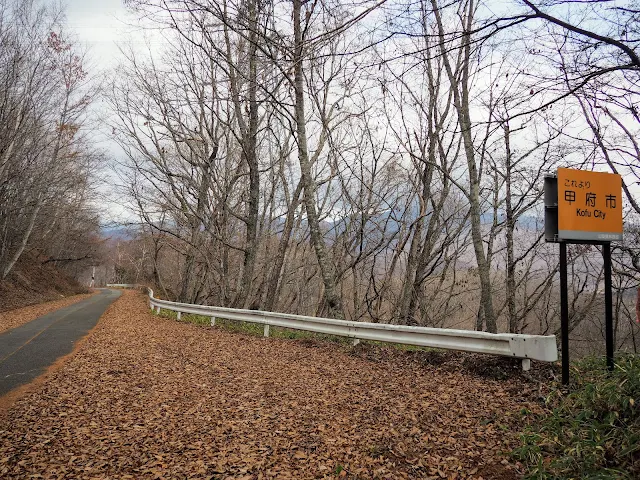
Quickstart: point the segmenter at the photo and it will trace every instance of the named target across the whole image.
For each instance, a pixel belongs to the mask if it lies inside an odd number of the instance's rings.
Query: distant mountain
[[[132,240],[135,236],[135,231],[132,227],[122,226],[111,226],[107,227],[103,227],[101,230],[101,233],[104,238],[109,238],[117,240]]]

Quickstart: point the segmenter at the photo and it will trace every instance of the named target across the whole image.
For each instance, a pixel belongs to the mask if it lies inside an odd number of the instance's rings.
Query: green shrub
[[[639,412],[640,392],[640,355],[622,355],[617,358],[614,372],[607,372],[604,358],[592,358],[583,360],[575,364],[572,369],[571,387],[567,393],[557,384],[546,400],[546,407],[544,415],[524,414],[528,425],[521,437],[523,446],[514,451],[514,456],[528,468],[527,478],[552,479],[568,478],[613,479],[640,478],[640,416]]]

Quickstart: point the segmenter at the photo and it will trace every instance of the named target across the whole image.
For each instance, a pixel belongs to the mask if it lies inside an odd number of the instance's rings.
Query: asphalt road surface
[[[30,382],[42,373],[59,358],[71,352],[76,342],[83,337],[96,325],[99,318],[111,303],[120,296],[121,291],[104,289],[97,294],[85,300],[50,313],[21,326],[0,334],[0,397],[19,386]]]

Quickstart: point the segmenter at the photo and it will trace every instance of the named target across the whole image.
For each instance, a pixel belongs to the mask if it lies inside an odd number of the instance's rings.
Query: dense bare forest
[[[640,341],[635,309],[640,276],[638,237],[640,154],[639,80],[640,3],[636,2],[513,1],[293,1],[133,0],[125,3],[147,32],[148,44],[122,46],[120,66],[100,86],[88,81],[79,49],[64,36],[60,14],[32,3],[1,1],[0,226],[3,236],[0,263],[5,276],[25,249],[38,249],[52,262],[102,265],[102,281],[151,283],[163,297],[186,302],[299,313],[367,321],[508,332],[553,333],[559,328],[558,247],[543,240],[542,177],[562,166],[620,173],[624,182],[625,241],[614,246],[616,347],[637,351]],[[108,252],[99,253],[97,209],[86,197],[105,165],[86,139],[89,103],[98,93],[104,101],[109,132],[122,151],[110,153],[115,196],[136,217],[128,237],[112,239]],[[570,246],[570,323],[575,346],[584,352],[603,349],[602,260],[597,246]]]
[[[52,262],[63,270],[94,257],[100,244],[100,225],[98,212],[88,203],[93,187],[97,155],[86,138],[87,112],[96,90],[88,81],[81,49],[69,39],[63,25],[62,12],[31,1],[4,1],[0,1],[0,280],[7,279],[23,256],[28,255],[45,264]]]

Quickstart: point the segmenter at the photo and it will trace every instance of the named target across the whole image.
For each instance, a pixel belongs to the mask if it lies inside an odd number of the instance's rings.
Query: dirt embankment
[[[61,299],[75,295],[89,293],[87,289],[79,284],[74,280],[58,270],[51,264],[42,263],[42,260],[31,255],[24,255],[5,281],[0,281],[0,312],[18,309],[23,307]]]
[[[505,455],[517,444],[517,419],[519,410],[537,408],[522,391],[528,388],[522,380],[498,381],[401,356],[368,358],[348,347],[322,342],[264,338],[181,323],[151,315],[143,295],[129,291],[107,310],[96,329],[70,360],[30,393],[17,400],[0,420],[0,477],[89,478],[274,478],[285,479],[350,478],[354,479],[437,478],[468,478],[517,479],[516,468]]]

